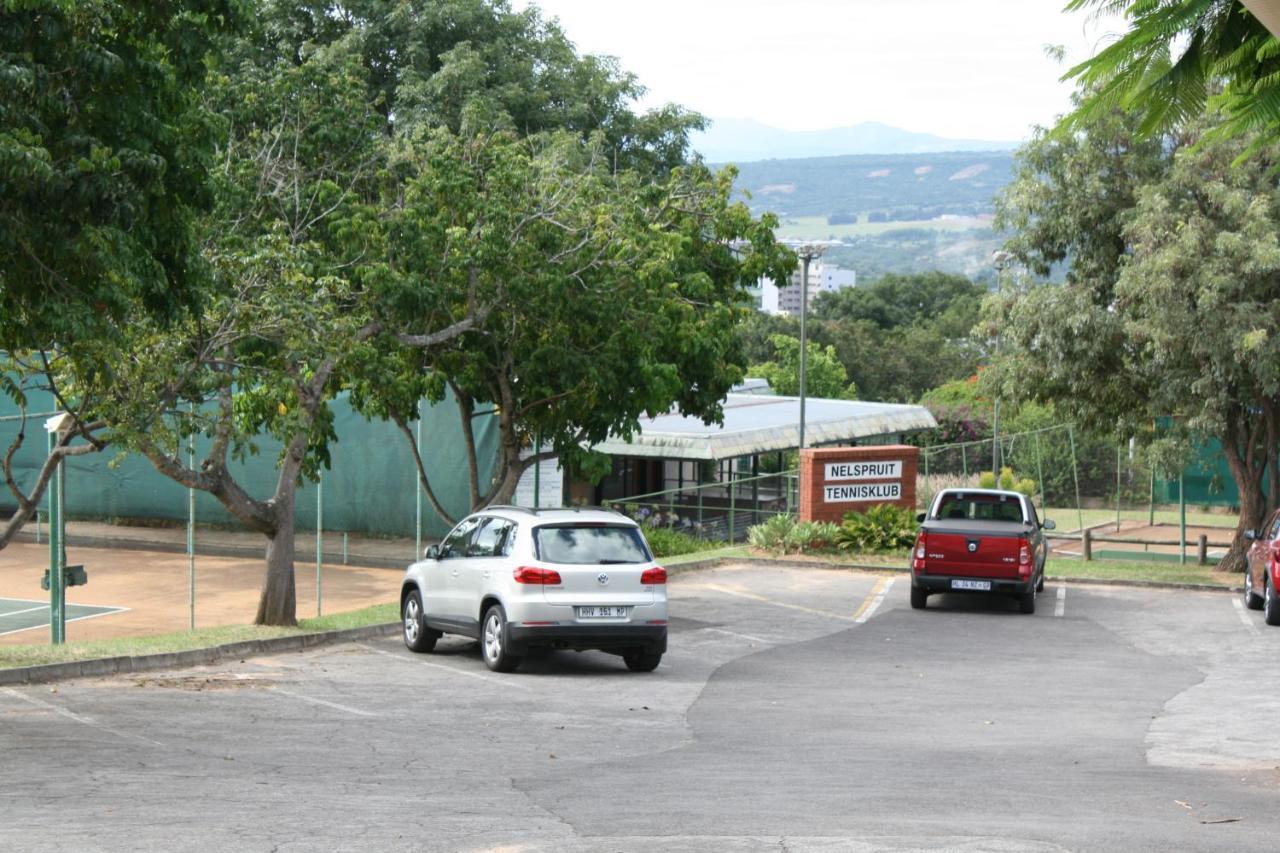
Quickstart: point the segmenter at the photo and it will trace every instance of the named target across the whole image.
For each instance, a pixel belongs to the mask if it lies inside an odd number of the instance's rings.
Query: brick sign
[[[918,449],[910,446],[892,445],[867,447],[806,448],[800,452],[800,519],[839,522],[847,511],[863,511],[875,504],[890,503],[910,509],[915,507]]]

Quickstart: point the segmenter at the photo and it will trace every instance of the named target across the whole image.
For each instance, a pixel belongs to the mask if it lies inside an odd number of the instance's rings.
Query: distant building
[[[759,308],[766,313],[799,316],[801,301],[801,281],[802,271],[798,268],[792,275],[789,286],[780,288],[770,280],[762,279],[759,284]],[[810,306],[820,293],[837,291],[844,288],[856,286],[856,272],[818,261],[810,265],[808,302]]]

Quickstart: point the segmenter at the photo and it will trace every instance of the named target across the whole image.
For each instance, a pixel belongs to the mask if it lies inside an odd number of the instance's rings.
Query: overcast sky
[[[1024,140],[1034,124],[1048,124],[1068,106],[1071,87],[1057,80],[1068,65],[1090,55],[1119,26],[1060,11],[1067,0],[534,0],[547,17],[556,17],[582,53],[613,54],[650,89],[644,107],[673,101],[715,118],[750,118],[788,130],[824,129],[871,121],[957,138]],[[1063,66],[1045,56],[1044,45],[1065,45],[1068,59]],[[512,0],[517,9],[531,4],[525,0]]]

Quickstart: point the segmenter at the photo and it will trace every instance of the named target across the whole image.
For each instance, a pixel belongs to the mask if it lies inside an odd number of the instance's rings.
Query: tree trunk
[[[296,613],[296,591],[294,567],[295,547],[296,482],[292,477],[279,484],[275,500],[277,516],[276,532],[269,536],[266,551],[266,573],[254,625],[293,626],[297,624]]]
[[[1216,567],[1216,571],[1242,573],[1246,570],[1245,556],[1250,544],[1243,536],[1245,530],[1258,528],[1264,523],[1269,505],[1267,496],[1263,489],[1263,476],[1274,453],[1272,431],[1260,429],[1247,423],[1248,413],[1240,412],[1238,420],[1229,418],[1227,428],[1220,439],[1232,477],[1240,495],[1240,516],[1230,549]]]
[[[296,594],[294,568],[295,553],[296,491],[308,440],[307,432],[299,430],[289,444],[282,459],[274,496],[269,502],[274,518],[274,532],[270,533],[266,556],[267,569],[255,624],[292,626],[296,624]],[[318,389],[323,385],[323,378],[317,378],[316,389],[310,397],[312,403],[307,407],[308,419],[313,421],[319,398]],[[307,397],[304,393],[304,407]]]
[[[517,458],[506,466],[505,474],[497,485],[488,502],[492,504],[508,504],[512,501],[522,475],[524,471],[528,466],[518,458],[518,451]]]

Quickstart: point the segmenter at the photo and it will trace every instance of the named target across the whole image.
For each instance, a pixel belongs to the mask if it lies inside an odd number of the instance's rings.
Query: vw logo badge
[[[597,580],[600,585],[607,585],[609,581],[609,574],[602,572],[597,576]]]
[[[978,542],[968,542],[968,551],[971,553],[976,552],[978,546]]]

